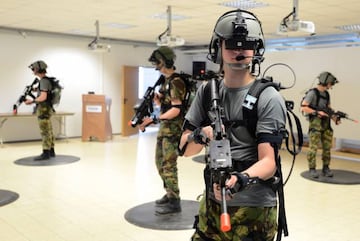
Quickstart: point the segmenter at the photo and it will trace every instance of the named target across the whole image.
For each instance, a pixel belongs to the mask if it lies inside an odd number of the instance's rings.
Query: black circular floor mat
[[[314,178],[310,177],[309,172],[310,171],[305,171],[301,173],[301,176],[307,179],[314,181],[327,183],[338,184],[360,184],[360,173],[344,170],[331,169],[334,175],[333,177],[326,177],[322,175],[321,174],[321,170],[316,170],[319,174],[319,178]]]
[[[141,227],[150,229],[163,230],[178,230],[193,229],[194,217],[198,212],[199,202],[197,201],[181,200],[182,211],[174,214],[158,215],[155,214],[156,207],[155,202],[151,202],[140,205],[130,209],[124,214],[125,218],[128,222]]]
[[[53,157],[47,160],[35,161],[34,159],[36,156],[27,157],[16,160],[14,163],[19,165],[32,166],[44,166],[61,165],[75,162],[80,160],[80,158],[75,156],[67,155],[56,155],[56,157]]]
[[[0,206],[3,206],[8,204],[18,199],[19,198],[19,194],[16,193],[11,191],[5,190],[1,190],[0,188]]]

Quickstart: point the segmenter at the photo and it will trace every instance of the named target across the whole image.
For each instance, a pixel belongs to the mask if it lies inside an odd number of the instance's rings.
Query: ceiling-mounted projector
[[[285,17],[280,23],[278,27],[277,32],[281,34],[282,33],[292,32],[301,31],[307,32],[311,34],[315,34],[315,25],[313,22],[309,21],[303,21],[298,19],[298,0],[294,0],[293,3],[294,3],[293,10],[290,14]]]
[[[89,43],[88,48],[91,50],[98,52],[110,52],[111,46],[107,44],[94,42],[90,42],[92,43]]]
[[[292,20],[284,22],[284,21],[281,22],[278,28],[278,32],[281,33],[285,33],[293,31],[300,31],[307,32],[313,34],[315,33],[315,25],[313,22],[309,21],[293,20]]]
[[[167,46],[171,47],[176,46],[180,46],[185,44],[185,40],[183,38],[176,36],[176,37],[165,35],[167,36],[163,36],[160,38],[158,38],[157,43],[158,46]]]
[[[110,52],[111,47],[112,46],[104,43],[100,43],[99,28],[99,22],[97,19],[95,23],[96,29],[96,36],[94,40],[88,44],[88,49],[98,52]]]
[[[171,23],[172,19],[171,12],[171,6],[168,6],[167,11],[167,21],[168,25],[166,30],[158,36],[157,41],[157,45],[160,46],[167,46],[172,47],[177,46],[181,46],[185,44],[185,40],[182,38],[178,36],[173,36],[171,33]]]

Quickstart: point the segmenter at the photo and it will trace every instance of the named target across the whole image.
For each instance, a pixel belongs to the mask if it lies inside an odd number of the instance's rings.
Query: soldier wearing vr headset
[[[170,47],[162,46],[155,50],[151,55],[149,60],[156,68],[162,74],[163,82],[160,86],[159,92],[154,94],[154,103],[160,107],[160,115],[158,118],[160,125],[157,140],[155,158],[157,170],[162,180],[166,194],[161,198],[155,201],[156,207],[155,214],[168,214],[181,212],[180,193],[178,182],[177,160],[178,156],[177,148],[182,131],[183,117],[181,110],[186,92],[186,87],[184,82],[176,73],[174,63],[176,57],[174,52]],[[144,130],[148,125],[154,121],[151,117],[145,117],[142,124],[138,126],[140,130]]]
[[[301,111],[306,114],[309,121],[309,150],[307,154],[307,158],[309,167],[309,173],[312,178],[319,178],[319,175],[316,170],[316,155],[320,141],[322,145],[322,160],[323,164],[322,171],[322,175],[326,177],[333,177],[333,173],[329,168],[331,157],[331,151],[333,135],[333,130],[331,127],[331,118],[335,123],[336,125],[340,124],[340,120],[335,118],[335,115],[332,119],[326,111],[327,110],[331,109],[330,102],[330,96],[328,92],[338,81],[331,73],[324,71],[318,77],[318,82],[317,87],[309,90],[301,103]]]
[[[273,240],[277,229],[277,199],[275,191],[265,182],[273,178],[277,168],[275,159],[279,143],[283,137],[278,133],[285,128],[286,116],[286,107],[283,99],[277,90],[273,88],[266,88],[260,95],[257,101],[257,122],[255,135],[251,134],[245,125],[225,126],[227,137],[230,141],[233,171],[225,183],[227,188],[233,188],[237,182],[242,185],[243,189],[229,197],[227,202],[228,212],[231,218],[231,231],[224,232],[219,228],[220,200],[221,195],[219,189],[218,184],[214,184],[210,189],[208,197],[204,196],[200,203],[199,213],[195,223],[196,231],[192,237],[193,241],[205,241],[209,240],[228,241],[232,240],[247,241],[268,241]],[[235,10],[226,13],[219,18],[215,26],[209,48],[209,57],[211,61],[220,65],[220,72],[223,76],[219,83],[219,94],[225,117],[224,122],[243,119],[243,106],[244,100],[250,88],[254,83],[260,71],[260,64],[263,60],[264,48],[264,39],[261,24],[257,17],[249,11]],[[206,97],[205,84],[198,88],[197,94],[185,118],[181,140],[179,148],[186,146],[184,155],[189,156],[199,153],[204,146],[199,139],[213,139],[213,129],[207,121],[208,117],[204,104]],[[250,178],[259,178],[260,182],[253,184],[245,183]],[[201,136],[194,136],[194,133],[201,133]]]
[[[52,125],[51,120],[51,115],[53,114],[53,110],[52,105],[48,102],[49,93],[52,88],[51,81],[46,77],[47,71],[47,65],[44,61],[40,60],[33,63],[29,66],[35,76],[39,78],[38,96],[33,100],[28,98],[24,103],[28,105],[32,104],[36,104],[36,114],[38,118],[38,122],[42,139],[42,147],[43,151],[40,155],[34,158],[35,161],[39,161],[46,160],[50,159],[51,157],[55,157],[54,144],[54,137]]]

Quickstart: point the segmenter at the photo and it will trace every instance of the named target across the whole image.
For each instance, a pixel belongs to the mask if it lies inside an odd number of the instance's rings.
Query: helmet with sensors
[[[238,9],[227,12],[220,17],[215,25],[212,37],[209,46],[209,52],[208,59],[217,64],[222,64],[221,47],[222,40],[224,41],[226,49],[233,49],[254,50],[254,56],[252,59],[252,65],[259,64],[263,61],[263,55],[265,50],[263,33],[260,21],[259,21],[255,15],[247,11]]]
[[[334,75],[333,76],[330,72],[324,71],[326,72],[323,72],[318,76],[319,84],[325,86],[329,84],[334,85],[339,82]]]
[[[44,61],[40,60],[38,61],[37,61],[29,65],[29,68],[33,71],[37,73],[46,73],[47,65]]]
[[[159,65],[163,62],[166,68],[171,68],[174,66],[174,62],[176,58],[176,56],[173,50],[170,48],[166,46],[162,46],[155,50],[154,50],[148,60],[154,65]]]

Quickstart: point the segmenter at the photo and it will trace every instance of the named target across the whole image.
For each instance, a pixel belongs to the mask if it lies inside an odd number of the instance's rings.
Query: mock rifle
[[[211,82],[211,108],[209,112],[209,116],[212,122],[213,132],[213,139],[209,143],[208,163],[210,171],[210,188],[212,188],[212,183],[217,183],[220,185],[221,193],[221,206],[220,225],[220,229],[224,232],[231,230],[230,216],[227,211],[227,205],[226,200],[227,188],[225,184],[227,179],[231,177],[232,163],[231,152],[230,147],[230,143],[226,136],[223,126],[223,122],[222,120],[224,113],[223,107],[220,104],[220,99],[218,91],[218,81],[216,77],[215,77],[210,80]]]
[[[347,119],[356,123],[359,123],[359,121],[354,119],[350,118],[347,113],[340,111],[336,111],[330,108],[326,108],[322,109],[323,108],[317,108],[313,106],[310,105],[309,107],[316,110],[317,111],[324,111],[330,118],[335,117],[336,122],[340,121],[342,119]]]
[[[16,114],[19,107],[26,99],[29,96],[33,99],[37,98],[33,95],[32,91],[33,92],[34,91],[34,87],[39,81],[36,77],[31,84],[26,86],[23,92],[23,93],[18,99],[16,103],[16,104],[13,105],[13,113]]]
[[[157,86],[161,84],[165,81],[165,78],[162,74],[157,81],[152,87],[148,87],[142,99],[140,104],[134,106],[134,109],[135,113],[129,123],[132,127],[135,127],[143,123],[143,118],[146,117],[150,117],[154,110],[153,107],[153,100],[156,86]],[[157,121],[154,117],[152,123],[156,123]]]
[[[324,111],[325,112],[331,117],[335,117],[336,121],[337,122],[344,118],[345,119],[347,119],[356,123],[357,123],[360,121],[350,118],[347,113],[340,111],[334,111],[333,109],[329,108]]]

